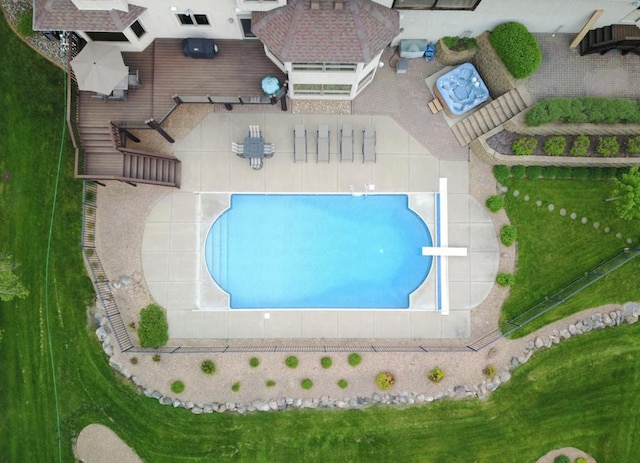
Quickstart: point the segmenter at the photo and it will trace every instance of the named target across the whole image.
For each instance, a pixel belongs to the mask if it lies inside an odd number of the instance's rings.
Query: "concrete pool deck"
[[[433,156],[388,116],[304,115],[244,113],[211,113],[175,146],[174,153],[182,162],[182,187],[159,201],[146,219],[142,245],[143,272],[152,297],[167,310],[171,338],[465,338],[470,336],[470,310],[484,300],[493,286],[498,266],[499,255],[495,228],[484,207],[469,195],[468,161],[441,160]],[[375,186],[369,193],[404,193],[409,195],[410,207],[420,215],[433,232],[434,221],[433,192],[437,191],[440,176],[448,179],[449,223],[449,246],[468,247],[468,257],[452,257],[449,261],[450,313],[446,317],[435,311],[435,284],[431,276],[412,296],[410,309],[380,310],[312,310],[308,309],[232,310],[228,309],[228,295],[219,289],[207,272],[202,254],[207,232],[213,222],[228,206],[230,193],[364,193],[366,184]],[[239,158],[230,151],[232,141],[241,142],[250,125],[259,125],[266,141],[275,143],[276,153],[259,172],[251,169],[246,159]],[[354,129],[355,162],[340,162],[338,146],[339,130],[343,123],[351,123]],[[308,162],[293,163],[293,127],[300,122],[306,126],[308,139]],[[373,124],[377,132],[377,163],[362,163],[362,131],[366,124]],[[327,163],[316,163],[316,130],[320,124],[329,124],[331,161]]]

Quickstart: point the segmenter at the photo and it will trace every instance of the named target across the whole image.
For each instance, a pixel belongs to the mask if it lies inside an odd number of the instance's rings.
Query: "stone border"
[[[408,405],[428,403],[447,398],[459,399],[472,398],[486,399],[490,393],[511,379],[511,372],[520,365],[527,363],[536,351],[546,349],[567,339],[595,330],[618,326],[623,323],[632,324],[636,323],[640,316],[640,303],[629,302],[624,304],[622,309],[603,313],[597,312],[575,323],[571,323],[561,330],[553,330],[550,335],[542,337],[537,336],[526,344],[524,351],[521,355],[512,357],[510,362],[490,379],[476,385],[458,385],[435,395],[401,392],[394,394],[383,394],[375,393],[370,396],[362,396],[336,399],[325,395],[318,398],[304,398],[280,397],[267,400],[257,399],[247,402],[226,402],[196,403],[162,395],[159,391],[145,387],[139,377],[131,374],[124,365],[113,358],[114,350],[111,339],[112,335],[104,308],[97,306],[93,317],[98,326],[95,332],[102,345],[103,350],[109,358],[109,365],[116,371],[132,382],[141,393],[150,398],[156,399],[160,404],[187,409],[194,414],[213,413],[236,413],[241,414],[258,411],[265,412],[292,409],[334,409],[364,409],[374,405]]]

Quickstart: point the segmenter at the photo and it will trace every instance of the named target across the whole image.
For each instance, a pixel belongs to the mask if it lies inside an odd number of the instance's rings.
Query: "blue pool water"
[[[410,294],[425,280],[431,268],[432,257],[420,255],[422,246],[432,246],[432,239],[426,224],[409,208],[407,195],[239,195],[231,195],[231,207],[214,222],[206,239],[205,256],[207,267],[215,282],[230,295],[230,308],[408,308]]]

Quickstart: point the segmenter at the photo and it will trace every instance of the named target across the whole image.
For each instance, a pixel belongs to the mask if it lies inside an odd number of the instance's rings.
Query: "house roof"
[[[311,9],[311,0],[289,0],[287,5],[267,12],[253,12],[252,17],[252,31],[270,51],[283,62],[368,62],[399,34],[399,13],[370,0],[344,0],[342,9],[334,8],[335,0],[319,0],[319,9]]]
[[[34,10],[34,19],[33,26],[34,30],[54,30],[100,32],[122,32],[134,22],[147,8],[129,4],[129,12],[114,10],[80,10],[69,0],[34,0],[33,4]]]

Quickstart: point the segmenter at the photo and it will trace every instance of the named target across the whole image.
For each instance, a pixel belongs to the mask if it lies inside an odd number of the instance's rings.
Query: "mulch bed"
[[[495,135],[487,139],[488,145],[499,153],[507,155],[514,155],[513,150],[511,149],[512,143],[525,135],[503,130]],[[589,136],[591,143],[589,148],[585,157],[604,157],[596,152],[599,136]],[[616,157],[640,157],[640,154],[628,154],[623,152],[625,146],[628,138],[633,136],[618,136],[620,148],[620,153]],[[545,142],[551,136],[535,136],[538,140],[538,145],[533,154],[540,156],[549,156],[543,152],[542,148]],[[567,135],[567,146],[564,156],[570,156],[569,151],[573,141],[577,137],[574,135]]]

